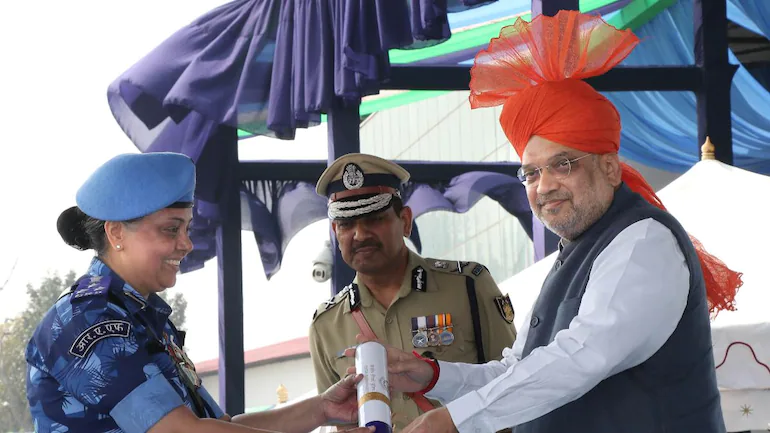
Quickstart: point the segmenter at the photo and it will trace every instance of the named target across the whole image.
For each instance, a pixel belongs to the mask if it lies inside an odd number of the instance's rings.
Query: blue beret
[[[166,152],[157,153],[123,154],[111,159],[96,170],[77,191],[76,202],[79,209],[90,217],[106,221],[124,221],[142,217],[163,209],[177,202],[192,202],[195,185],[195,166],[192,160],[183,154]]]

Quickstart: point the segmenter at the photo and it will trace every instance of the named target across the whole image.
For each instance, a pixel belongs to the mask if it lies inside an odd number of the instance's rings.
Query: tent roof
[[[770,210],[770,204],[761,196],[770,189],[770,177],[727,165],[715,160],[700,161],[683,175],[657,193],[668,209],[684,226],[688,232],[700,240],[707,250],[721,259],[732,269],[743,273],[744,284],[736,297],[736,312],[721,312],[714,321],[715,326],[768,321],[767,309],[770,293],[767,289],[770,273],[762,250],[770,241],[770,233],[763,229]]]

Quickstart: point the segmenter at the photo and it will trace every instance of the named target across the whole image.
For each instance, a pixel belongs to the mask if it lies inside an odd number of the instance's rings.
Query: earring
[[[119,250],[121,249],[121,245],[116,245],[116,249]]]

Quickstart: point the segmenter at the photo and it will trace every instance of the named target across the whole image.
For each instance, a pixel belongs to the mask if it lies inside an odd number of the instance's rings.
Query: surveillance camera
[[[320,283],[327,281],[331,278],[333,257],[330,241],[326,241],[324,247],[314,260],[312,266],[312,276],[314,280]]]
[[[313,279],[317,282],[321,283],[326,281],[331,278],[332,266],[328,264],[322,263],[314,263],[312,273]]]

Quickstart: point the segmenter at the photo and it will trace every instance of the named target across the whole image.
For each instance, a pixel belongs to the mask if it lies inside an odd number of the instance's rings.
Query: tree
[[[10,280],[18,263],[19,259],[17,258],[8,274],[8,275],[5,281],[1,286],[0,284],[0,291],[2,291],[8,283]]]
[[[186,319],[185,313],[186,313],[187,302],[181,293],[176,293],[172,296],[169,296],[167,291],[159,293],[160,297],[172,307],[172,314],[170,315],[170,319],[175,326],[180,330],[184,330]]]
[[[27,284],[27,293],[29,297],[27,309],[17,317],[6,321],[0,328],[0,432],[17,431],[29,431],[33,429],[26,396],[26,365],[25,352],[26,346],[36,327],[50,307],[54,304],[64,290],[70,287],[75,281],[75,273],[71,271],[63,279],[57,274],[44,278],[39,287],[35,288],[31,285]]]
[[[26,394],[26,368],[25,349],[35,329],[51,306],[56,302],[63,292],[71,287],[76,279],[76,274],[71,270],[63,279],[57,274],[45,277],[37,288],[27,284],[28,302],[26,310],[16,317],[0,324],[0,433],[33,430]],[[185,314],[187,302],[180,292],[170,296],[164,292],[159,295],[172,307],[173,311],[170,319],[181,330],[186,320]]]

